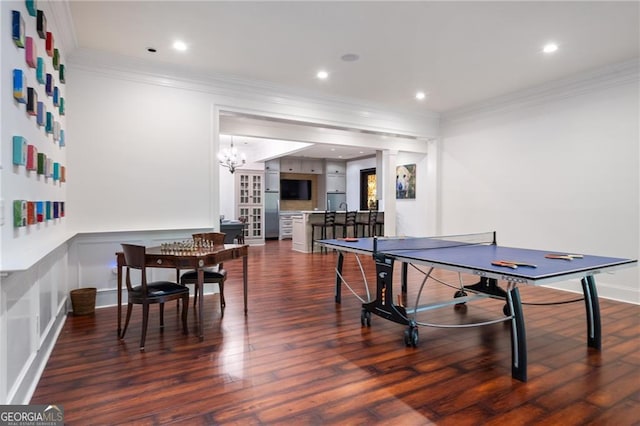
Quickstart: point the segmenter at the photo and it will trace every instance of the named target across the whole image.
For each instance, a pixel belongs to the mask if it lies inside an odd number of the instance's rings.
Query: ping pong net
[[[375,237],[373,243],[373,255],[380,253],[397,254],[407,251],[436,249],[440,249],[472,245],[485,245],[496,244],[496,233],[493,231],[481,233],[430,237]]]

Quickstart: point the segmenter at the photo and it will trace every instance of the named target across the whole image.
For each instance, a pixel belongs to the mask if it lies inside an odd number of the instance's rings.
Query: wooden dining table
[[[244,315],[248,314],[248,269],[247,265],[248,255],[248,245],[236,244],[226,244],[222,245],[194,250],[174,250],[159,246],[146,248],[146,267],[151,268],[175,269],[178,278],[181,270],[197,270],[198,290],[198,335],[201,341],[204,339],[203,309],[204,305],[203,283],[204,279],[204,270],[226,261],[242,258],[243,270]],[[126,264],[123,252],[117,252],[117,314],[118,318],[117,325],[118,336],[121,336],[122,320],[122,271]]]

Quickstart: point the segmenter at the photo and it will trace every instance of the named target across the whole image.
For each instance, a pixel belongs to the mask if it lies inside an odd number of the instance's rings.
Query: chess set
[[[200,255],[209,253],[214,251],[215,245],[213,241],[195,238],[197,239],[192,239],[181,241],[162,243],[160,249],[161,253],[164,254],[181,256],[188,255]]]

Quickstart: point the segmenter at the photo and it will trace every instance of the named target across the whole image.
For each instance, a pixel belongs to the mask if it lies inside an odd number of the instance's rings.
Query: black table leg
[[[592,347],[601,350],[601,323],[599,303],[596,289],[595,278],[591,275],[581,279],[586,310],[587,328],[587,339],[588,347]]]
[[[526,337],[523,313],[518,287],[514,287],[507,292],[508,304],[510,308],[512,316],[511,325],[512,368],[512,378],[525,382],[527,381],[527,360]]]
[[[341,289],[343,265],[344,259],[344,255],[342,251],[339,251],[337,263],[336,268],[336,272],[335,295],[335,303],[341,303]]]
[[[244,308],[244,315],[247,316],[248,310],[248,256],[243,256],[243,286]]]
[[[120,261],[120,257],[118,257],[117,270],[117,311],[118,321],[117,319],[118,326],[117,328],[118,338],[121,338],[121,321],[122,299],[122,269],[123,265]]]
[[[406,297],[407,291],[407,283],[408,267],[408,263],[404,262],[402,263],[401,272],[401,290],[402,294]]]
[[[198,268],[197,270],[198,296],[199,297],[198,304],[198,332],[199,340],[202,341],[204,340],[204,328],[203,319],[204,297],[204,272],[202,268]]]

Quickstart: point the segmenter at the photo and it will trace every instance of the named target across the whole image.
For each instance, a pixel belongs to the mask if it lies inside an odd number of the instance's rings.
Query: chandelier
[[[221,150],[218,154],[218,159],[221,166],[228,168],[231,174],[235,173],[236,168],[243,166],[246,162],[246,157],[244,153],[239,153],[237,149],[234,146],[233,141],[233,137],[231,137],[231,143],[229,148]]]

